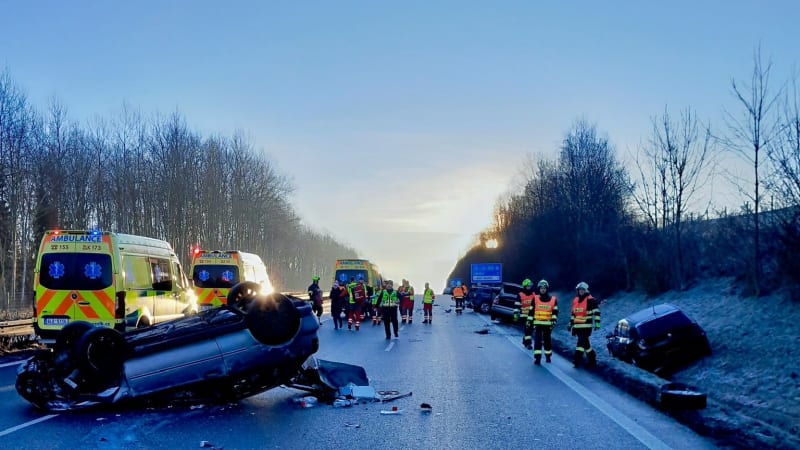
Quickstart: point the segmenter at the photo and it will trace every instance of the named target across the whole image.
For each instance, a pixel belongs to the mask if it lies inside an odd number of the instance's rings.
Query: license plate
[[[69,318],[61,318],[45,317],[43,321],[45,326],[64,326],[68,324],[70,320]]]

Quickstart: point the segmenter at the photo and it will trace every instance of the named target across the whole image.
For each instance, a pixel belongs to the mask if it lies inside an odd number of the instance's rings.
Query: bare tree
[[[679,289],[685,288],[684,272],[685,268],[683,238],[683,224],[692,201],[700,185],[710,177],[711,132],[709,127],[701,124],[691,108],[686,108],[677,121],[673,120],[666,107],[663,115],[653,119],[653,128],[649,147],[643,150],[648,162],[648,166],[643,166],[637,156],[637,164],[642,182],[642,186],[634,195],[639,208],[643,210],[650,224],[663,230],[671,229],[670,235],[666,236],[668,245],[672,248],[670,261],[674,261],[673,271],[674,281]]]
[[[753,190],[749,192],[743,190],[747,198],[753,202],[753,248],[751,274],[754,292],[757,297],[761,292],[762,266],[760,236],[760,215],[762,198],[761,185],[762,172],[765,168],[765,151],[777,134],[778,124],[774,117],[775,107],[780,97],[781,88],[774,92],[770,88],[771,61],[763,64],[760,49],[755,50],[753,68],[749,84],[742,86],[733,79],[731,83],[731,91],[743,109],[737,113],[725,112],[728,134],[723,141],[725,146],[740,157],[752,167],[753,183]]]

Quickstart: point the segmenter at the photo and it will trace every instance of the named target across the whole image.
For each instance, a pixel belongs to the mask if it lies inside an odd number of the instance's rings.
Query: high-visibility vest
[[[415,293],[414,288],[411,286],[410,285],[407,289],[407,293],[409,297],[409,300],[413,302]]]
[[[393,290],[391,291],[385,290],[382,295],[381,302],[381,307],[389,307],[398,305],[398,297],[397,292]]]
[[[434,291],[429,288],[424,291],[423,298],[423,303],[426,304],[432,304],[435,297]]]
[[[578,328],[591,329],[593,324],[592,323],[596,318],[597,310],[588,311],[588,306],[589,300],[595,300],[591,295],[588,295],[582,299],[577,296],[573,299],[572,310],[572,323],[574,328]]]
[[[461,286],[453,288],[453,297],[459,298],[463,298],[465,295],[464,291]]]
[[[533,301],[535,296],[535,295],[532,291],[531,294],[527,294],[523,291],[519,292],[521,315],[524,319],[527,317]]]
[[[533,326],[540,325],[549,326],[554,324],[557,319],[557,310],[558,312],[557,299],[555,296],[551,296],[549,301],[543,301],[540,295],[536,295],[534,299],[533,312]]]

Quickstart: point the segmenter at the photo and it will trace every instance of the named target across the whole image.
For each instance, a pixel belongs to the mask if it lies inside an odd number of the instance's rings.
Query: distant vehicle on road
[[[500,286],[488,286],[478,285],[473,287],[469,290],[466,302],[466,306],[473,309],[476,312],[485,314],[489,314],[495,297],[500,290]]]
[[[516,322],[520,316],[521,304],[518,294],[522,289],[521,285],[513,283],[503,282],[499,291],[494,298],[490,311],[490,315],[493,320],[498,319]]]
[[[262,285],[263,294],[271,293],[273,288],[268,275],[266,266],[261,258],[256,254],[239,251],[209,251],[195,248],[192,253],[191,274],[198,305],[201,309],[220,306],[226,302],[227,295],[232,287],[240,282],[252,281]]]
[[[669,304],[660,304],[642,310],[618,321],[613,333],[607,336],[607,347],[612,356],[633,364],[646,370],[658,373],[666,373],[698,359],[711,354],[711,348],[706,334],[700,326],[676,306]]]
[[[340,259],[335,262],[333,281],[338,281],[340,285],[345,285],[353,280],[363,279],[368,286],[375,287],[382,285],[383,278],[377,265],[368,260],[362,259]]]
[[[462,278],[452,278],[450,279],[449,279],[447,284],[444,290],[442,295],[452,295],[453,289],[458,286],[459,286],[463,285]]]
[[[217,399],[235,399],[253,395],[292,381],[298,375],[305,360],[319,349],[318,322],[307,301],[275,293],[262,296],[260,284],[245,281],[232,288],[226,305],[205,310],[191,316],[123,334],[111,328],[98,327],[86,322],[72,322],[59,333],[53,350],[41,350],[19,368],[15,388],[21,396],[39,408],[49,410],[65,410],[137,399],[152,398],[167,400],[173,395],[186,399],[185,393]]]

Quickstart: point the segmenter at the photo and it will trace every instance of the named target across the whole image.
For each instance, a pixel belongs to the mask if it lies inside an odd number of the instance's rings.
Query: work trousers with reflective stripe
[[[431,303],[423,303],[423,310],[425,321],[426,319],[429,323],[432,319],[432,310],[433,304]]]
[[[542,346],[544,346],[544,354],[549,358],[552,353],[552,342],[551,338],[552,326],[534,326],[534,350],[533,354],[536,359],[540,359],[542,354]]]
[[[361,317],[362,312],[361,309],[361,304],[357,303],[350,303],[350,309],[348,319],[348,328],[350,328],[355,320],[355,324],[357,329],[360,327]]]
[[[582,359],[584,352],[591,359],[593,359],[595,355],[593,355],[594,351],[591,347],[590,339],[589,338],[592,332],[591,328],[573,328],[573,334],[578,337],[576,349],[575,359]]]

